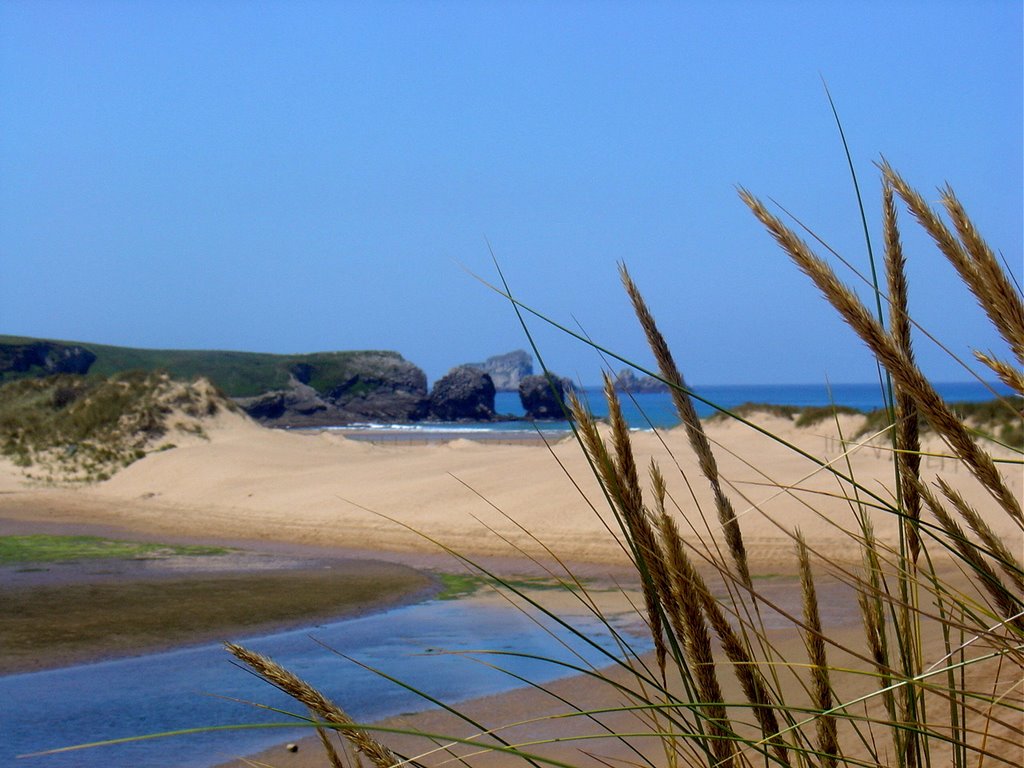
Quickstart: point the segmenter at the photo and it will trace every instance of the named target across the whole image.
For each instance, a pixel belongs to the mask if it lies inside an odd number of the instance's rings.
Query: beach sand
[[[562,556],[578,561],[623,563],[620,541],[606,532],[611,522],[605,501],[578,446],[570,439],[550,447],[491,445],[464,440],[420,446],[377,445],[349,440],[330,433],[299,433],[264,429],[233,414],[222,414],[206,440],[194,438],[172,450],[150,454],[103,483],[77,490],[24,487],[16,468],[0,459],[0,516],[45,522],[111,525],[157,536],[171,534],[396,552],[437,552],[439,543],[469,555],[545,555],[531,534]],[[833,558],[856,558],[845,531],[855,523],[846,497],[853,492],[829,473],[784,445],[734,422],[711,422],[707,428],[741,523],[751,563],[770,569],[793,569],[791,530],[798,526],[819,554]],[[717,534],[711,495],[681,429],[635,435],[634,446],[640,468],[655,457],[667,476],[671,500],[682,516],[682,535],[691,539]],[[789,420],[767,417],[759,422],[780,438],[856,477],[866,491],[888,499],[893,470],[890,451],[882,445],[865,445],[843,457],[844,445],[833,423],[798,430]],[[949,458],[925,457],[924,478],[940,472],[985,514],[988,498],[959,463]],[[896,542],[897,520],[883,513],[874,515],[875,532],[882,542]],[[1020,531],[1002,515],[993,515],[989,521],[1010,546],[1021,541]],[[1013,493],[1021,495],[1022,474],[1014,466],[1004,471]],[[852,434],[853,417],[844,417],[844,433]]]
[[[554,562],[548,550],[593,574],[622,574],[627,562],[604,500],[579,448],[572,440],[549,446],[483,444],[465,440],[426,445],[378,445],[348,440],[336,434],[269,431],[232,414],[222,414],[208,431],[208,439],[181,440],[175,449],[151,454],[100,485],[72,489],[27,486],[16,468],[0,459],[0,518],[60,530],[116,530],[156,540],[233,541],[259,547],[299,545],[386,555],[410,565],[455,562],[439,552],[441,546],[500,565],[505,573],[538,572]],[[791,533],[798,526],[818,556],[855,564],[861,556],[846,532],[856,526],[849,485],[786,446],[735,422],[711,422],[707,429],[740,520],[754,574],[787,575],[797,570]],[[634,435],[639,467],[656,458],[667,476],[670,498],[685,538],[703,547],[721,544],[708,489],[682,430]],[[855,432],[856,416],[800,430],[786,419],[765,416],[758,422],[778,438],[857,478],[863,494],[888,498],[894,468],[884,441],[853,448],[841,439]],[[957,461],[926,456],[922,472],[927,480],[939,472],[981,510],[1012,552],[1024,549],[1021,531],[1002,515],[988,515],[988,497]],[[527,690],[475,702],[469,708],[488,723],[513,721],[565,707],[541,692]],[[269,765],[300,767],[325,764],[319,751],[305,743],[297,754],[272,749]],[[556,686],[584,700],[606,701],[608,692],[594,682],[572,677]],[[895,518],[867,508],[880,541],[894,545],[899,535]],[[452,728],[438,713],[424,713],[414,721],[420,728]],[[1020,498],[1024,479],[1017,466],[1002,470],[1013,492]],[[837,637],[859,644],[860,625],[834,628]],[[779,643],[802,643],[791,629],[780,636]],[[559,735],[567,728],[564,721],[544,725]],[[926,448],[940,455],[943,447],[933,440]]]

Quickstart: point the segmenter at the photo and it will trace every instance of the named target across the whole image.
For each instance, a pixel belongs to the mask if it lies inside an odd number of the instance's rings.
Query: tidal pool
[[[236,730],[156,739],[20,759],[16,756],[78,744],[196,727],[281,722],[286,718],[236,701],[254,702],[304,714],[287,696],[232,663],[232,657],[218,644],[0,678],[0,768],[128,768],[205,768],[310,733],[306,728]],[[379,669],[447,703],[513,689],[519,682],[474,660],[469,651],[514,651],[583,664],[607,665],[611,659],[547,619],[538,624],[494,594],[484,591],[463,599],[422,603],[293,631],[234,640],[271,657],[322,690],[358,720],[368,722],[399,713],[427,709],[423,699],[326,649],[330,648]],[[528,659],[487,655],[479,658],[535,681],[547,681],[567,675],[561,667]],[[613,655],[619,651],[608,627],[576,607],[570,623],[580,632]],[[634,611],[606,612],[614,626],[639,653],[651,647]],[[565,641],[584,658],[583,663],[561,644]],[[565,616],[566,596],[560,597],[559,615]]]

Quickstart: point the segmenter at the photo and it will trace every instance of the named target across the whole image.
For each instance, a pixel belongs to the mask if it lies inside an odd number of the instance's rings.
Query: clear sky
[[[736,198],[736,184],[781,202],[863,271],[867,258],[846,162],[822,85],[824,77],[838,105],[877,238],[880,188],[874,162],[883,155],[929,198],[948,180],[1020,280],[1022,268],[1022,2],[1002,2],[369,2],[25,2],[0,1],[0,332],[142,347],[232,349],[292,353],[339,349],[395,349],[436,379],[452,366],[527,345],[510,306],[465,271],[494,279],[488,240],[519,298],[640,363],[650,360],[618,283],[616,263],[625,260],[649,301],[689,381],[700,384],[872,381],[875,371],[863,349]],[[914,315],[958,355],[974,348],[1004,350],[949,266],[903,213]],[[536,327],[548,366],[585,383],[598,381],[601,360],[586,345]],[[940,381],[969,376],[922,339],[917,350],[927,373]]]

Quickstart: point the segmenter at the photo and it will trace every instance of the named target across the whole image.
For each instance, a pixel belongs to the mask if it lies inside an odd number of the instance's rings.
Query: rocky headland
[[[289,379],[285,387],[268,391],[253,397],[235,398],[236,402],[254,419],[269,426],[306,427],[371,422],[414,422],[429,416],[429,401],[426,376],[423,371],[394,352],[343,353],[350,356],[343,370],[327,374],[316,362],[300,361],[289,366]]]
[[[495,412],[496,391],[518,391],[528,419],[561,419],[563,413],[545,376],[533,376],[533,358],[522,349],[489,358],[484,363],[463,365],[452,369],[429,389],[425,372],[393,351],[355,351],[286,355],[225,351],[189,350],[151,350],[0,335],[0,386],[15,380],[43,378],[59,374],[106,378],[130,371],[161,372],[178,381],[191,381],[200,376],[257,422],[273,427],[314,427],[367,423],[412,423],[426,421],[483,422],[518,418]],[[556,378],[562,387],[569,381]]]

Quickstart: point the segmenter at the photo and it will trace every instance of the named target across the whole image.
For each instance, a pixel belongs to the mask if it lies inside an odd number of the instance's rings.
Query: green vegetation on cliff
[[[401,361],[402,357],[394,351],[361,351],[327,352],[293,355],[210,350],[152,350],[70,341],[62,341],[0,335],[0,382],[35,377],[47,371],[36,366],[20,371],[12,365],[4,366],[5,353],[32,345],[51,345],[57,348],[82,348],[94,354],[96,359],[88,368],[89,377],[106,377],[132,370],[165,371],[174,379],[190,380],[198,376],[206,378],[229,397],[248,397],[288,387],[291,375],[324,394],[339,383],[357,379],[364,390],[373,390],[373,384],[367,383],[369,362],[373,360]]]

